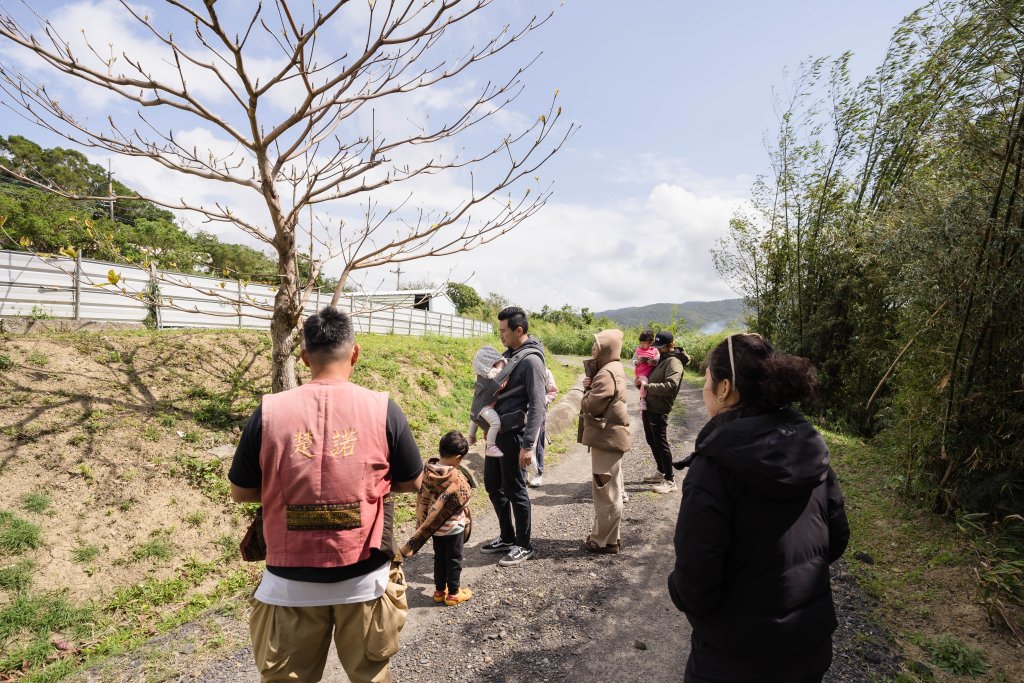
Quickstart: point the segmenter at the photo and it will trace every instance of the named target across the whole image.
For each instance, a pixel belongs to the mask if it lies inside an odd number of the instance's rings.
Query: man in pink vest
[[[422,460],[402,410],[383,393],[372,392],[349,381],[360,352],[349,316],[329,306],[305,321],[302,360],[311,370],[312,381],[295,389],[267,396],[246,423],[229,474],[234,501],[262,503],[267,551],[267,569],[252,599],[251,640],[262,682],[321,680],[332,638],[345,672],[353,683],[390,682],[389,659],[398,650],[398,636],[406,617],[405,583],[392,534],[393,505],[391,492],[418,492],[422,477]]]

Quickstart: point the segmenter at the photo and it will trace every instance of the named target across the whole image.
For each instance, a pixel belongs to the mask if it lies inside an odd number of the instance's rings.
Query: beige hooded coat
[[[594,336],[597,351],[587,373],[591,380],[590,388],[586,391],[582,400],[580,417],[581,429],[580,443],[595,448],[623,453],[630,449],[631,442],[626,397],[626,382],[620,358],[623,341],[623,331],[616,329],[602,330]]]

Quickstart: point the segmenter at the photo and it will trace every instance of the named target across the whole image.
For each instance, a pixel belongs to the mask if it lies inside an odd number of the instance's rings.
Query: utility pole
[[[396,274],[396,290],[400,290],[400,280],[402,272],[401,265],[400,263],[396,270],[392,270],[389,272]]]
[[[108,157],[108,196],[112,198],[109,201],[109,217],[112,222],[114,219],[114,205],[112,185],[112,178],[111,161]]]

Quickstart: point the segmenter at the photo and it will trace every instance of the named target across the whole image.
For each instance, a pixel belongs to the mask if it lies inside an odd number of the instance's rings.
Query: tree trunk
[[[297,265],[296,234],[297,217],[286,217],[282,209],[279,196],[273,182],[274,176],[270,163],[264,152],[258,152],[261,175],[262,192],[275,228],[274,246],[277,252],[279,285],[276,295],[271,323],[272,351],[272,392],[276,393],[297,387],[294,352],[298,339],[294,334],[302,313],[302,296]]]
[[[295,323],[290,322],[281,315],[281,310],[277,309],[274,313],[271,324],[272,350],[272,392],[276,393],[296,387],[295,358],[293,354],[296,345],[294,331]]]

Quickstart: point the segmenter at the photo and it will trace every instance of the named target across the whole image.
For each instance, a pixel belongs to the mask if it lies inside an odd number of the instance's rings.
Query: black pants
[[[658,471],[669,481],[674,481],[674,471],[672,467],[672,454],[667,435],[668,415],[654,414],[648,410],[641,412],[645,438],[652,451]]]
[[[435,590],[443,591],[447,588],[448,594],[456,594],[459,590],[462,565],[464,534],[460,533],[449,536],[432,536],[434,555],[434,576]]]
[[[496,444],[502,453],[502,457],[484,457],[484,486],[498,518],[501,539],[527,549],[531,549],[531,505],[526,485],[526,471],[519,467],[519,455],[522,436],[520,433],[498,434]]]
[[[799,660],[782,664],[740,660],[711,648],[697,636],[691,634],[691,650],[684,674],[684,683],[820,683],[830,667],[832,658],[832,638],[822,641],[808,644]]]

